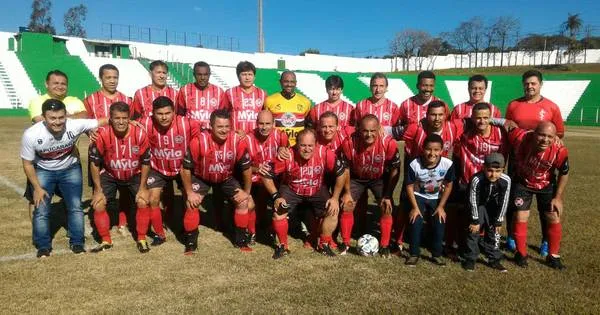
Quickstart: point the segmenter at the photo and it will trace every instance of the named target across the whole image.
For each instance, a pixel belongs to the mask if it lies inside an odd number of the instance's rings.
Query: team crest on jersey
[[[263,105],[263,101],[262,99],[258,99],[256,100],[255,101],[255,105],[258,107]]]
[[[439,175],[440,177],[444,177],[446,173],[446,171],[444,170],[439,170]]]
[[[297,110],[301,112],[304,111],[304,105],[302,104],[297,104]]]
[[[383,160],[383,156],[381,155],[375,155],[373,159],[375,163],[381,163]]]
[[[139,146],[132,146],[131,149],[134,154],[138,154],[139,152]]]
[[[275,106],[275,110],[281,110],[281,106],[282,105],[278,104]]]
[[[147,185],[151,185],[155,182],[155,178],[151,176],[152,177],[148,177],[147,181]]]
[[[320,166],[315,166],[314,169],[314,174],[317,175],[321,174],[322,170],[322,167]]]
[[[294,127],[296,124],[296,117],[293,113],[287,112],[283,114],[281,118],[281,122],[284,127]]]
[[[383,114],[383,120],[388,121],[386,120],[390,120],[390,114],[386,112],[386,113]]]
[[[43,142],[43,140],[41,139],[37,139],[37,142],[40,146]]]
[[[451,146],[451,143],[449,141],[445,141],[447,142],[444,142],[443,149],[445,151],[449,151]]]
[[[230,151],[226,153],[226,159],[229,160],[233,160],[234,156],[234,153],[231,151]]]
[[[215,98],[210,98],[209,102],[210,106],[215,107],[217,106],[217,99]]]
[[[546,111],[543,109],[541,109],[539,113],[539,119],[542,121],[546,119],[544,119],[545,117]]]
[[[175,136],[174,140],[176,144],[180,144],[183,143],[184,139],[184,137],[182,136]]]
[[[192,185],[192,189],[195,193],[196,192],[200,190],[200,184],[196,183],[193,183]]]
[[[516,198],[514,202],[517,207],[518,205],[518,207],[523,205],[524,204],[524,200],[520,197]]]
[[[343,113],[339,113],[338,118],[340,120],[345,120],[346,118],[346,114],[342,112]]]

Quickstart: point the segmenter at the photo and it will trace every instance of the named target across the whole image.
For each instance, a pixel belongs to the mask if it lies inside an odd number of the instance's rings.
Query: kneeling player
[[[121,187],[127,188],[131,194],[135,196],[137,207],[136,217],[137,243],[138,249],[142,254],[149,251],[145,236],[149,223],[148,194],[146,183],[150,168],[150,156],[147,136],[142,128],[129,124],[130,118],[130,110],[129,105],[123,102],[115,102],[110,107],[110,126],[99,128],[97,134],[97,138],[90,149],[90,156],[91,164],[90,173],[94,186],[94,192],[91,204],[94,210],[94,224],[103,242],[91,251],[98,252],[112,248],[112,242],[110,234],[110,221],[106,209],[107,204],[115,199],[117,189]]]
[[[225,110],[219,109],[211,113],[210,120],[210,129],[204,131],[192,139],[184,160],[181,176],[187,199],[186,203],[187,208],[184,214],[185,246],[185,254],[189,255],[197,250],[198,228],[200,221],[199,206],[211,187],[215,189],[221,189],[224,194],[233,201],[235,208],[234,218],[235,230],[235,245],[244,251],[250,251],[248,244],[250,240],[250,236],[247,230],[248,225],[249,209],[254,209],[254,203],[250,195],[252,172],[250,166],[250,160],[246,148],[246,142],[242,140],[240,136],[231,130],[230,114]],[[243,180],[243,189],[233,175],[235,166],[240,169]],[[222,211],[220,208],[213,211]]]
[[[471,178],[468,190],[468,207],[471,221],[466,241],[465,259],[462,263],[462,267],[468,271],[473,271],[480,252],[479,247],[481,246],[488,259],[488,265],[492,268],[506,273],[506,269],[500,262],[503,256],[499,248],[500,232],[506,213],[510,192],[511,182],[510,177],[503,173],[505,162],[503,155],[497,152],[487,155],[484,159],[484,166],[483,170],[477,173]],[[485,230],[484,240],[480,244],[480,231]]]
[[[409,164],[406,182],[406,193],[411,206],[409,215],[410,255],[404,263],[409,266],[416,266],[420,256],[421,236],[424,222],[430,222],[433,234],[431,250],[432,260],[436,265],[444,266],[445,262],[442,258],[442,246],[446,217],[445,206],[452,189],[452,184],[455,178],[453,163],[450,159],[441,156],[444,142],[438,134],[430,134],[425,139],[421,156],[416,158]]]
[[[336,256],[329,245],[332,241],[332,233],[337,225],[337,218],[339,211],[339,202],[340,194],[347,176],[347,172],[342,162],[336,158],[334,153],[322,146],[316,144],[316,137],[312,129],[305,129],[297,135],[297,143],[292,152],[289,160],[276,160],[271,173],[263,177],[263,182],[267,190],[271,195],[274,202],[273,227],[280,244],[276,247],[273,259],[281,258],[289,253],[287,240],[288,226],[288,214],[296,210],[297,206],[304,202],[309,203],[316,218],[322,218],[320,240],[318,251],[328,256]],[[326,174],[333,174],[336,178],[332,196],[330,194],[325,179]],[[282,183],[278,191],[273,180],[274,176],[282,174]]]

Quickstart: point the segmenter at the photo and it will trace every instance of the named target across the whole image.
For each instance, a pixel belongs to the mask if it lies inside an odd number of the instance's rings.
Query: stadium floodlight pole
[[[264,51],[264,43],[263,24],[263,9],[262,0],[258,0],[258,52],[263,53]]]

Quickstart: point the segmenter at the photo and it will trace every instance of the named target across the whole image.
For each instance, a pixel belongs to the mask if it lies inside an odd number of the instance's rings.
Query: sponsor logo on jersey
[[[243,111],[238,111],[238,120],[249,121],[254,121],[257,119],[258,113],[252,110],[241,110]]]
[[[183,158],[183,151],[179,150],[170,149],[166,148],[162,149],[158,148],[154,148],[153,152],[152,150],[152,155],[157,158],[162,159],[178,159]]]
[[[541,109],[539,113],[539,118],[541,121],[545,120],[545,116],[546,112],[544,109]]]
[[[296,124],[297,119],[295,115],[293,113],[287,112],[285,113],[283,113],[281,119],[281,124],[285,127],[294,127]]]
[[[43,142],[43,140],[41,139],[37,139],[37,142],[40,146]]]
[[[304,105],[302,104],[297,104],[297,110],[300,112],[304,111]]]
[[[230,166],[222,163],[217,163],[215,164],[210,164],[208,168],[209,173],[223,173],[229,170],[230,168]]]
[[[202,110],[193,110],[189,111],[189,118],[196,120],[203,121],[208,121],[210,118],[210,114],[208,111]]]
[[[135,160],[125,159],[118,159],[116,160],[112,160],[110,161],[110,165],[111,169],[122,170],[136,169],[139,165],[139,161]]]

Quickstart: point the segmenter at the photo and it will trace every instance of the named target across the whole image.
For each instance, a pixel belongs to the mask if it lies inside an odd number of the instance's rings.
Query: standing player
[[[418,74],[417,81],[417,88],[419,93],[407,99],[400,104],[399,115],[400,124],[405,126],[412,123],[418,123],[421,119],[425,118],[428,106],[433,101],[442,101],[433,95],[435,86],[435,74],[430,71],[423,71]],[[449,114],[449,110],[447,105],[444,103],[446,118]]]
[[[382,73],[377,72],[373,74],[370,80],[370,89],[372,96],[357,103],[354,113],[354,121],[357,126],[364,116],[371,114],[375,115],[378,119],[380,125],[384,127],[393,126],[397,125],[399,121],[400,113],[398,105],[385,97],[388,85],[388,78]]]
[[[230,111],[232,118],[232,128],[237,132],[252,133],[256,126],[258,113],[263,109],[267,95],[265,91],[259,88],[254,85],[256,72],[255,66],[251,62],[243,61],[236,66],[236,73],[240,84],[238,86],[231,88],[226,91],[226,97],[227,103],[226,108]]]
[[[568,150],[557,140],[557,131],[553,123],[547,121],[539,124],[534,132],[518,128],[513,129],[509,134],[510,142],[514,149],[515,158],[514,187],[511,198],[516,210],[514,229],[514,234],[517,250],[515,261],[521,267],[527,267],[527,225],[531,204],[534,194],[537,198],[538,211],[544,214],[548,223],[545,227],[548,240],[549,254],[545,259],[550,267],[561,270],[565,268],[559,256],[560,242],[562,238],[562,226],[560,220],[563,214],[563,196],[569,176]],[[555,173],[558,173],[558,180],[555,179]]]
[[[208,129],[210,126],[210,116],[215,110],[225,108],[226,100],[226,96],[221,88],[208,82],[211,74],[210,66],[205,62],[201,61],[194,64],[193,70],[194,74],[195,82],[187,84],[180,89],[177,96],[176,107],[176,113],[181,116],[185,116],[191,120],[197,122],[200,129]]]
[[[311,107],[311,101],[302,95],[296,93],[295,89],[297,81],[294,72],[290,71],[285,71],[281,74],[280,81],[282,91],[271,95],[267,98],[265,108],[273,113],[275,120],[275,126],[287,134],[291,146],[296,144],[296,136],[304,127],[305,123],[305,119],[309,112]]]
[[[106,123],[107,119],[95,120],[66,119],[66,105],[59,100],[49,99],[42,104],[42,115],[44,120],[37,123],[27,129],[23,135],[20,154],[22,159],[24,172],[32,187],[32,201],[35,207],[32,218],[33,232],[33,243],[37,250],[37,258],[50,256],[52,249],[52,238],[49,221],[51,215],[50,204],[53,196],[58,188],[62,191],[67,210],[67,220],[70,239],[70,249],[77,254],[85,252],[84,243],[84,215],[81,208],[82,186],[82,174],[79,156],[73,153],[77,140],[81,134]]]
[[[453,109],[450,118],[451,120],[458,119],[470,118],[472,110],[475,104],[485,102],[484,98],[487,90],[488,84],[488,79],[483,75],[477,74],[469,77],[468,84],[469,100],[463,103],[456,105]],[[491,117],[497,118],[501,118],[501,112],[496,106],[489,104],[491,111]]]
[[[276,160],[270,175],[263,177],[263,182],[274,203],[273,228],[279,240],[279,243],[272,258],[276,259],[286,256],[289,252],[287,239],[288,227],[287,215],[294,212],[299,204],[305,202],[310,203],[314,217],[322,218],[320,240],[317,250],[327,256],[336,256],[330,246],[332,239],[332,234],[337,225],[339,209],[339,199],[347,174],[342,162],[336,159],[334,153],[322,146],[316,144],[316,137],[312,129],[304,129],[297,136],[298,142],[294,149],[290,160]],[[324,178],[328,174],[336,177],[333,194],[330,194]],[[277,175],[282,175],[282,183],[278,190],[273,179]]]
[[[354,133],[355,129],[353,126],[348,125],[344,126],[340,126],[338,117],[335,113],[328,111],[320,115],[317,125],[317,143],[326,147],[337,154],[340,151],[343,141]]]
[[[389,246],[393,222],[392,213],[393,206],[392,195],[400,175],[400,155],[397,149],[397,143],[389,136],[380,136],[379,131],[379,121],[375,115],[369,114],[360,119],[358,132],[344,140],[341,154],[348,165],[350,170],[350,175],[345,185],[345,192],[343,202],[344,206],[340,221],[340,227],[343,243],[340,247],[341,254],[345,254],[349,248],[354,219],[355,200],[359,199],[369,188],[374,195],[377,203],[381,209],[380,225],[381,233],[381,246],[380,253],[383,257],[390,258]]]
[[[341,99],[344,86],[343,79],[337,75],[330,75],[325,81],[325,85],[328,99],[314,106],[310,111],[306,121],[306,126],[314,128],[316,130],[320,129],[318,123],[321,115],[327,112],[332,112],[337,116],[338,124],[341,128],[351,125],[351,121],[353,117],[354,106]]]
[[[146,241],[146,234],[150,217],[148,205],[149,193],[146,184],[149,172],[150,155],[147,135],[141,127],[130,125],[130,110],[129,105],[123,102],[115,102],[110,107],[110,126],[98,129],[97,138],[90,148],[90,159],[91,163],[90,176],[94,184],[93,196],[91,204],[94,209],[94,223],[102,241],[92,252],[99,252],[112,248],[112,242],[110,234],[110,221],[105,207],[115,199],[118,187],[127,189],[131,197],[135,197],[137,207],[136,216],[137,248],[143,254],[150,250]]]
[[[234,244],[243,251],[251,250],[248,246],[250,239],[247,229],[249,217],[248,210],[254,208],[254,203],[250,194],[252,184],[250,162],[244,142],[239,135],[231,130],[230,114],[222,108],[213,112],[210,116],[210,130],[206,130],[192,139],[184,160],[181,176],[187,199],[186,203],[187,207],[184,214],[185,244],[185,254],[189,255],[197,250],[198,230],[200,218],[198,209],[204,197],[210,188],[222,190],[225,195],[233,201],[235,207],[234,222],[236,228]],[[243,182],[243,188],[233,176],[236,167],[241,170]],[[215,208],[214,211],[222,211]]]
[[[151,116],[153,111],[153,101],[160,96],[166,96],[174,102],[176,98],[176,91],[171,87],[167,85],[168,69],[168,65],[164,62],[160,60],[156,60],[150,63],[149,68],[151,80],[151,84],[145,87],[140,89],[135,92],[132,105],[135,116],[142,117]]]
[[[61,101],[65,104],[67,112],[67,117],[72,118],[86,118],[87,116],[86,109],[82,101],[75,97],[67,95],[68,91],[68,78],[66,74],[59,70],[53,70],[47,73],[45,84],[46,90],[46,94],[37,97],[31,100],[28,106],[28,112],[32,123],[34,123],[45,120],[42,114],[42,104],[49,99],[56,99]]]

